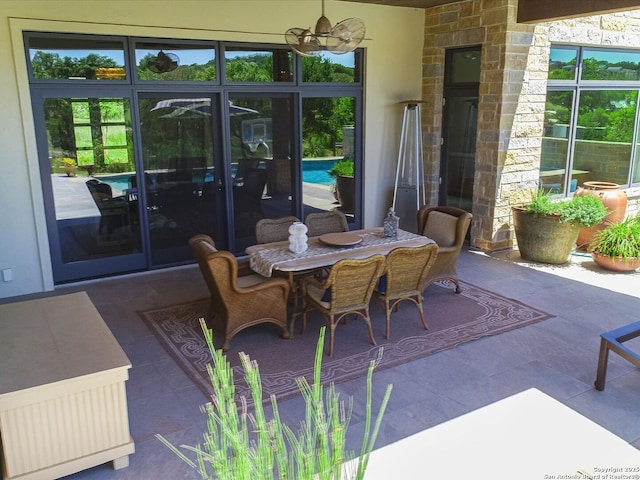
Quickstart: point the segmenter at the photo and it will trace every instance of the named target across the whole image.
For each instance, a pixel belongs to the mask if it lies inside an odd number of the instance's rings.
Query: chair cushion
[[[331,292],[330,288],[324,290],[315,286],[316,285],[308,284],[307,287],[307,294],[326,309],[330,308]],[[328,295],[328,300],[325,300],[324,297]]]
[[[387,283],[387,279],[386,274],[379,278],[378,283],[376,289],[377,292],[383,295],[386,293]]]
[[[237,283],[239,287],[243,288],[247,288],[264,282],[269,279],[258,274],[253,274],[249,275],[242,276],[237,278]]]
[[[218,251],[214,246],[206,242],[200,242],[200,244],[207,254],[214,253]]]
[[[321,298],[321,301],[324,302],[330,302],[331,300],[331,286],[324,291],[324,292]]]
[[[424,228],[422,234],[432,239],[440,246],[454,246],[456,239],[456,230],[458,219],[458,217],[437,211],[431,211],[428,215],[426,223]]]

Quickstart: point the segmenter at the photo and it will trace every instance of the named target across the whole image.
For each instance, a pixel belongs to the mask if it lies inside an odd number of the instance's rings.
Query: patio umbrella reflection
[[[166,109],[172,109],[167,113],[159,117],[161,118],[188,118],[191,116],[211,116],[211,98],[177,98],[158,101],[151,111]],[[238,106],[229,101],[229,112],[230,116],[235,116],[260,113],[256,110]]]

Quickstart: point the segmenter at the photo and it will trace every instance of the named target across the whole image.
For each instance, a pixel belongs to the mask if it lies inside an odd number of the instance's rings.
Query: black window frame
[[[640,80],[582,80],[582,74],[584,51],[618,52],[627,52],[640,53],[640,49],[599,47],[586,45],[574,45],[552,44],[549,49],[566,49],[577,50],[575,75],[573,79],[547,79],[547,91],[573,91],[573,104],[571,118],[570,131],[575,132],[578,118],[579,101],[581,92],[587,90],[636,90],[638,94],[638,102],[636,106],[636,112],[634,128],[632,139],[627,180],[625,184],[620,184],[621,188],[631,188],[640,186],[640,181],[633,182],[633,172],[637,168],[636,163],[640,161],[638,156],[640,145],[638,145],[640,126]],[[574,163],[575,141],[577,136],[573,133],[569,139],[568,156],[565,169],[565,176],[570,178]],[[563,196],[569,196],[573,193],[565,190]]]

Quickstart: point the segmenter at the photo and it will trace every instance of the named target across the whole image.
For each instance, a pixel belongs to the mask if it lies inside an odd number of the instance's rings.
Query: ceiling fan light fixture
[[[342,21],[332,28],[331,23],[324,13],[324,0],[322,0],[322,16],[317,20],[314,32],[299,27],[291,28],[285,33],[285,39],[288,45],[297,53],[304,56],[316,56],[322,51],[328,51],[335,54],[344,54],[353,51],[364,38],[365,32],[365,26],[363,21],[358,18],[349,18]]]
[[[331,33],[332,27],[331,23],[327,17],[323,14],[318,20],[315,27],[315,35],[323,37],[323,36],[327,36]]]

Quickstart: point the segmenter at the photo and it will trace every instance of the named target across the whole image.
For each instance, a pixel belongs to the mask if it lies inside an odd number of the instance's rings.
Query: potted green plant
[[[329,170],[329,174],[335,178],[337,198],[340,203],[344,213],[354,213],[355,209],[355,194],[354,161],[350,158],[346,157],[339,161]]]
[[[640,268],[640,216],[629,217],[619,223],[610,223],[603,229],[596,231],[589,245],[589,250],[595,263],[606,269],[621,272],[631,272]]]
[[[292,429],[281,420],[276,399],[273,395],[270,400],[272,418],[268,419],[263,403],[262,387],[258,365],[242,352],[240,356],[245,380],[251,393],[251,399],[236,398],[233,371],[222,350],[214,348],[212,333],[200,319],[205,338],[212,356],[212,361],[207,367],[214,392],[209,403],[201,408],[207,417],[207,430],[204,434],[205,443],[193,446],[181,445],[187,454],[158,434],[160,440],[204,479],[237,479],[268,480],[277,479],[320,480],[363,479],[368,462],[393,386],[388,384],[374,423],[372,423],[372,374],[381,357],[370,362],[367,377],[365,421],[361,450],[356,454],[346,450],[347,431],[351,414],[352,401],[345,405],[332,383],[325,390],[321,382],[321,364],[323,355],[325,327],[322,327],[316,349],[312,385],[304,377],[298,378],[298,385],[305,403],[305,419]],[[249,412],[248,401],[253,401],[253,411]],[[188,453],[195,455],[195,459],[189,458]]]
[[[76,160],[70,157],[63,157],[61,160],[61,164],[63,172],[68,176],[70,177],[75,176],[77,171],[77,167]]]
[[[552,198],[551,194],[540,190],[532,198],[531,202],[523,206],[516,206],[512,207],[515,235],[522,259],[545,263],[556,264],[562,264],[567,262],[570,254],[576,243],[580,228],[597,224],[606,216],[607,210],[603,203],[597,198],[589,195],[581,196],[574,196],[568,201],[557,201]]]

